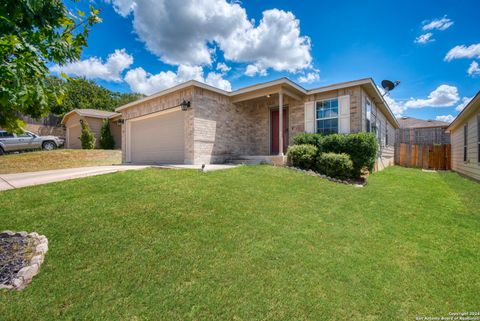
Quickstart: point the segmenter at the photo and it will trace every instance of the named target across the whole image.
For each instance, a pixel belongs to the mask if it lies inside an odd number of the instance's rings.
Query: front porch
[[[239,96],[232,100],[237,113],[241,114],[242,119],[245,123],[246,130],[238,134],[242,135],[243,147],[225,161],[240,164],[258,164],[263,163],[275,165],[284,165],[286,162],[286,156],[288,146],[292,144],[294,136],[304,131],[304,105],[302,97],[294,93],[280,86],[280,87],[269,88]],[[278,107],[283,105],[283,109]]]

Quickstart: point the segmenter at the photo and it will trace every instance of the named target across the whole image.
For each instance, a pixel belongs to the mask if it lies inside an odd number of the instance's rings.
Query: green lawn
[[[480,185],[452,173],[424,173],[419,170],[396,167],[371,175],[367,187],[359,188],[333,183],[286,169],[267,166],[252,166],[203,174],[196,171],[152,169],[117,173],[0,193],[0,229],[37,231],[48,236],[50,248],[41,272],[27,289],[21,292],[0,291],[0,320],[353,320],[415,320],[415,316],[446,316],[449,312],[480,311]]]
[[[93,166],[119,164],[121,163],[121,150],[83,150],[61,149],[50,151],[38,151],[4,155],[0,156],[0,174],[16,173],[69,168]]]

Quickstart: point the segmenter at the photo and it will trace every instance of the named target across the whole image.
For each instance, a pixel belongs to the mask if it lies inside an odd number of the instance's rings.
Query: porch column
[[[283,99],[283,92],[280,88],[279,95],[279,141],[279,155],[282,156],[284,155],[283,150],[283,104],[284,106]]]

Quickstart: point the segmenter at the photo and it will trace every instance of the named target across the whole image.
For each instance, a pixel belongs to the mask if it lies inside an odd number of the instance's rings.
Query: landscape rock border
[[[28,265],[23,267],[17,272],[16,276],[12,279],[11,284],[5,285],[0,285],[0,289],[22,290],[32,282],[33,277],[39,273],[41,264],[44,262],[45,255],[48,250],[48,240],[46,236],[40,235],[36,232],[28,233],[24,231],[18,232],[6,231],[0,232],[0,237],[6,237],[4,236],[15,237],[28,237],[33,239],[35,246],[34,253]]]
[[[337,183],[352,185],[356,187],[364,187],[367,183],[366,179],[362,180],[363,181],[355,180],[344,180],[336,178],[333,178],[319,173],[312,170],[307,170],[296,167],[290,166],[284,166],[287,168],[295,171],[304,173],[311,176],[315,176],[321,178]]]

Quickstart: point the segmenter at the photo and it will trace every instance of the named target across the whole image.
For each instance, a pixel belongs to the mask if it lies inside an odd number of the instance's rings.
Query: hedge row
[[[294,137],[294,145],[289,148],[289,160],[294,166],[306,169],[314,169],[326,175],[334,177],[343,178],[351,177],[356,178],[360,177],[364,168],[372,171],[377,155],[377,141],[375,135],[371,133],[357,133],[353,134],[336,134],[325,136],[318,134],[301,134]],[[311,156],[313,149],[310,147],[316,147],[316,151],[315,158]],[[290,151],[293,147],[292,153]]]

